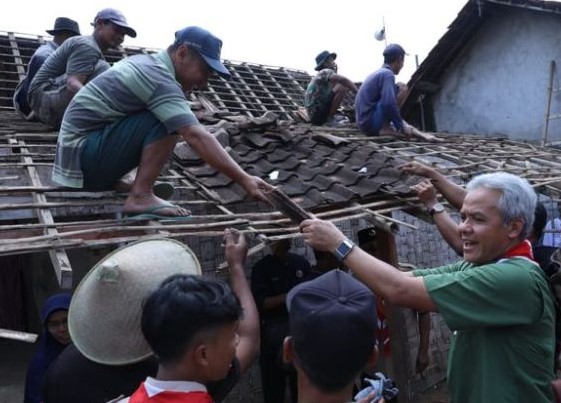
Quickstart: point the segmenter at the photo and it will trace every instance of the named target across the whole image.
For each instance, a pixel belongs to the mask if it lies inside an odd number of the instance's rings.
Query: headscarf
[[[66,345],[60,343],[52,336],[47,327],[47,320],[52,313],[61,310],[68,310],[70,305],[71,295],[65,293],[51,296],[43,305],[41,311],[42,330],[39,338],[37,350],[31,361],[27,372],[26,379],[24,403],[39,403],[43,401],[41,390],[43,378],[49,366],[64,349]]]

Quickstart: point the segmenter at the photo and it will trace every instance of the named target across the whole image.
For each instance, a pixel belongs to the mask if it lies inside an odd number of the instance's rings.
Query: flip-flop
[[[154,195],[164,200],[168,200],[173,195],[175,190],[174,186],[170,183],[166,182],[156,182],[153,186],[153,191]]]
[[[123,219],[129,221],[143,221],[147,220],[170,221],[184,221],[192,219],[191,215],[185,216],[171,216],[167,215],[157,214],[157,211],[166,208],[179,208],[179,206],[171,204],[163,204],[150,207],[140,212],[136,213],[124,213]]]

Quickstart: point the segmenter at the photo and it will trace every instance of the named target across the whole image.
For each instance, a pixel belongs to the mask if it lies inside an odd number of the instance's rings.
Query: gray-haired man
[[[476,177],[467,184],[467,193],[461,209],[462,220],[458,229],[463,245],[463,260],[457,263],[432,269],[404,273],[366,253],[354,245],[330,222],[318,220],[304,220],[301,225],[305,241],[313,247],[336,253],[361,281],[393,304],[421,310],[440,312],[454,334],[449,357],[448,378],[451,402],[516,402],[521,401],[548,402],[552,400],[550,382],[553,378],[552,365],[554,357],[554,303],[549,286],[537,263],[532,260],[531,245],[526,239],[532,227],[537,196],[528,182],[512,174],[497,172]]]

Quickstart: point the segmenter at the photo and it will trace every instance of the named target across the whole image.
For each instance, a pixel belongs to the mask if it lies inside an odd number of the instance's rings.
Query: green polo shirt
[[[553,400],[550,383],[553,378],[554,342],[554,323],[555,319],[554,302],[547,280],[538,265],[524,258],[509,258],[495,263],[477,266],[464,261],[434,269],[413,271],[415,276],[422,276],[428,292],[453,334],[448,363],[448,380],[451,403],[518,402],[547,403]]]

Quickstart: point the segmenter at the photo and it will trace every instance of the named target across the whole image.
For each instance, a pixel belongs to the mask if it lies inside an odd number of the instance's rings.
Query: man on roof
[[[154,195],[153,185],[180,137],[184,140],[210,165],[235,181],[251,196],[267,201],[263,192],[274,188],[260,178],[248,174],[234,161],[213,135],[203,127],[189,107],[185,92],[205,87],[212,73],[228,78],[230,74],[220,59],[222,41],[203,28],[192,26],[175,32],[175,41],[166,50],[150,55],[138,55],[121,60],[103,74],[90,81],[72,100],[64,116],[58,139],[52,178],[61,185],[93,191],[110,190],[121,185],[129,185],[130,191],[122,211],[131,218],[178,219],[188,217],[190,212],[176,205],[170,204]],[[123,183],[120,178],[138,166],[137,175],[131,184]]]
[[[118,49],[124,40],[124,36],[136,37],[136,31],[129,26],[126,19],[122,13],[115,9],[107,8],[98,12],[93,22],[94,30],[92,35],[75,37],[67,41],[48,57],[31,82],[29,87],[28,100],[32,110],[43,123],[58,128],[61,123],[65,111],[72,97],[89,81],[109,68],[109,64],[105,61],[103,53],[110,48]]]
[[[341,126],[348,123],[348,119],[342,115],[336,113],[343,99],[348,92],[356,93],[358,89],[356,85],[348,78],[337,73],[338,67],[335,61],[337,55],[328,51],[324,51],[316,56],[316,65],[315,69],[319,73],[313,77],[306,90],[304,103],[309,117],[312,124],[317,125],[321,125],[325,124],[329,126],[336,127]]]
[[[403,134],[416,137],[422,140],[433,141],[438,139],[434,136],[420,131],[406,122],[401,116],[400,107],[406,97],[408,89],[406,85],[401,83],[396,84],[395,79],[403,67],[406,53],[402,46],[395,44],[389,44],[383,52],[384,62],[382,67],[367,77],[358,90],[355,102],[356,123],[359,130],[372,135],[396,135]]]
[[[19,83],[15,90],[13,100],[14,107],[16,111],[29,120],[33,119],[33,115],[27,99],[28,95],[29,86],[38,71],[49,55],[53,53],[67,39],[74,36],[80,35],[79,24],[75,21],[66,17],[58,17],[55,21],[53,29],[45,31],[49,34],[53,36],[53,39],[38,47],[32,56],[27,67],[26,75]]]

